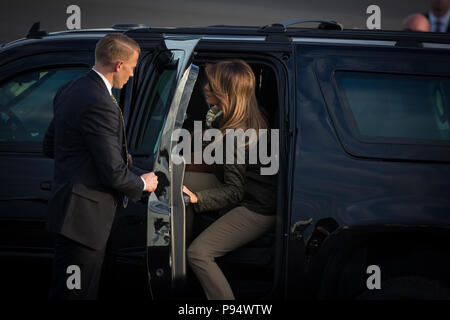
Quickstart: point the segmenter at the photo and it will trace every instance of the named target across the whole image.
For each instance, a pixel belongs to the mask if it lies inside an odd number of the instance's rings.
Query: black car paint
[[[444,240],[448,238],[450,203],[450,168],[446,158],[441,161],[428,161],[424,159],[387,159],[382,156],[385,145],[372,145],[361,152],[362,156],[347,144],[348,132],[339,127],[339,102],[332,76],[335,69],[365,70],[409,73],[449,75],[449,70],[436,68],[432,62],[419,65],[389,63],[394,56],[397,62],[401,56],[414,56],[419,62],[424,49],[399,47],[389,49],[367,46],[353,46],[321,44],[292,44],[286,35],[271,35],[264,43],[254,43],[213,40],[199,42],[198,51],[203,54],[253,53],[275,57],[281,66],[279,83],[280,105],[280,137],[285,140],[282,146],[279,192],[286,197],[278,203],[278,224],[275,278],[273,296],[296,297],[339,297],[339,289],[336,284],[342,272],[336,260],[338,255],[348,258],[357,246],[364,247],[364,243],[388,233],[401,235],[406,232],[420,238],[441,233]],[[2,181],[1,196],[2,204],[13,196],[8,196],[16,183],[16,192],[26,198],[25,202],[33,207],[32,219],[23,225],[23,220],[13,221],[14,206],[9,202],[2,211],[3,228],[1,245],[3,253],[13,252],[48,255],[51,251],[48,239],[36,240],[32,231],[24,237],[19,233],[44,220],[48,191],[42,190],[39,184],[51,177],[52,161],[37,153],[25,154],[0,146],[2,174],[15,174]],[[18,42],[3,49],[0,55],[0,73],[3,81],[12,74],[47,64],[46,60],[24,64],[25,57],[45,55],[49,47],[59,54],[71,49],[70,58],[61,59],[85,65],[87,59],[79,59],[80,52],[92,52],[96,37],[85,40],[80,33],[79,38],[68,40],[62,34],[58,39],[26,40],[29,44],[23,46]],[[111,237],[111,244],[114,262],[141,270],[145,263],[145,202],[118,211],[118,220]],[[435,35],[420,36],[391,32],[376,33],[372,32],[330,31],[306,30],[301,36],[312,37],[404,40],[413,38],[418,41],[449,42]],[[146,32],[128,32],[140,41],[143,46],[150,50],[158,44]],[[181,29],[174,31],[163,30],[181,34],[214,34],[219,31],[212,29]],[[238,35],[247,34],[255,35],[255,30],[232,30],[219,32]],[[130,83],[124,96],[126,113],[131,106]],[[33,179],[23,168],[41,172],[40,177]],[[444,57],[447,53],[435,48],[432,53],[437,57]],[[352,297],[360,287],[345,293],[342,297]],[[339,57],[343,52],[352,57],[342,62]],[[365,276],[362,265],[357,267],[359,277]],[[17,177],[26,178],[26,183],[17,185]],[[167,285],[168,278],[161,278],[161,285]],[[13,232],[12,225],[22,229]],[[444,242],[435,245],[446,248]],[[24,238],[30,242],[23,243]]]

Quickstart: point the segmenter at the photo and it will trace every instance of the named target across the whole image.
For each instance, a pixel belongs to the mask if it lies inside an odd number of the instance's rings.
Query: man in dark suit
[[[121,88],[133,74],[140,51],[139,45],[132,39],[122,34],[110,34],[101,39],[96,45],[95,54],[95,65],[92,70],[82,77],[69,82],[59,89],[54,99],[54,117],[47,131],[44,141],[44,153],[55,159],[54,177],[49,205],[48,230],[55,233],[55,253],[50,294],[49,299],[97,299],[100,276],[106,247],[115,215],[116,207],[129,199],[137,201],[144,191],[152,192],[156,189],[158,181],[155,173],[147,173],[140,176],[129,170],[131,158],[128,154],[123,116],[120,108],[111,92],[112,88]]]
[[[430,4],[430,11],[424,15],[426,16],[430,23],[430,32],[450,32],[450,12],[449,8],[450,4],[450,0],[429,0]]]

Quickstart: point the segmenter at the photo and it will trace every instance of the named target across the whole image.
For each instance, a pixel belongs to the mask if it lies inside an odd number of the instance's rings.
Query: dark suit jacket
[[[141,178],[127,168],[122,123],[119,110],[113,101],[103,81],[93,70],[82,77],[70,81],[60,88],[54,99],[54,117],[46,133],[44,140],[44,154],[55,159],[54,178],[52,184],[52,192],[49,201],[49,212],[48,227],[49,231],[56,232],[91,248],[100,249],[106,245],[114,218],[117,203],[121,203],[123,194],[136,202],[143,192],[144,184]]]
[[[430,17],[429,12],[424,13],[422,14],[427,18],[430,23],[430,31],[432,27],[431,25],[431,21]],[[446,32],[450,32],[450,22],[447,27],[447,28]]]

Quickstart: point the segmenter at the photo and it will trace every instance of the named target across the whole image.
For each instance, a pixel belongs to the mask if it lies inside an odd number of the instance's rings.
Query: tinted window
[[[145,93],[149,95],[145,100],[146,101],[140,121],[139,137],[134,147],[140,149],[140,151],[148,155],[154,155],[157,150],[162,129],[169,106],[167,103],[169,95],[171,91],[176,73],[176,69],[168,69],[162,70],[161,74],[157,74],[157,81],[153,83],[152,88]]]
[[[7,81],[0,85],[0,142],[42,142],[47,128],[53,116],[53,99],[60,86],[72,79],[86,73],[87,68],[68,68],[64,69],[50,69],[26,72]]]
[[[364,73],[352,72],[336,72],[336,79],[341,88],[344,99],[352,113],[357,128],[361,136],[372,137],[419,139],[450,141],[450,82],[450,78],[389,74]]]

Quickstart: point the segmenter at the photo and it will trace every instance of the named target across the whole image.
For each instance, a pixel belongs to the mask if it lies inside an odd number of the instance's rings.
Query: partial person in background
[[[430,24],[428,19],[423,15],[419,13],[417,13],[409,16],[404,20],[403,25],[403,30],[408,31],[414,31],[429,32],[430,30]]]
[[[428,18],[430,25],[430,32],[450,32],[450,13],[449,8],[450,4],[450,0],[429,0],[430,6],[430,11],[424,15]]]

